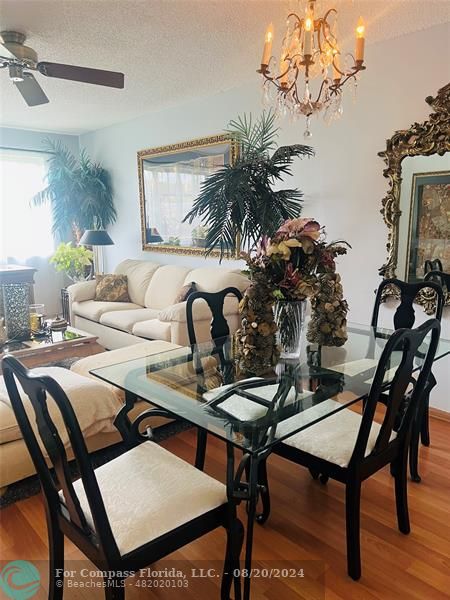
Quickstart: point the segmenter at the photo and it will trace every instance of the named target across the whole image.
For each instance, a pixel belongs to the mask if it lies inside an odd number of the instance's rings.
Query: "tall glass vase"
[[[306,306],[306,300],[300,301],[276,301],[274,308],[274,317],[278,328],[277,337],[281,352],[281,358],[296,359],[300,358],[302,334],[305,320]]]

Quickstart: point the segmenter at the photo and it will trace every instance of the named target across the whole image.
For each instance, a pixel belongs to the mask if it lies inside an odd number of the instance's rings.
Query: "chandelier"
[[[281,115],[289,114],[295,119],[302,115],[306,117],[305,137],[311,137],[310,124],[312,115],[323,112],[325,121],[329,122],[340,117],[343,111],[342,102],[343,86],[353,80],[356,90],[357,74],[366,68],[364,64],[365,26],[361,17],[356,28],[355,54],[342,54],[337,37],[337,9],[331,8],[320,18],[315,13],[316,0],[308,0],[304,17],[292,12],[287,16],[287,28],[282,47],[279,64],[272,54],[272,46],[274,35],[273,24],[269,25],[266,32],[261,67],[257,72],[263,76],[263,100],[266,105],[272,103],[271,90],[276,90],[276,112]],[[311,83],[316,78],[316,84]]]

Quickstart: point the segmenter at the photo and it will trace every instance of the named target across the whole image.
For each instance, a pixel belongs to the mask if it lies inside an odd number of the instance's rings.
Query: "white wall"
[[[296,162],[294,176],[286,185],[299,187],[305,194],[304,216],[316,217],[327,228],[329,239],[346,239],[353,247],[348,256],[341,259],[339,267],[350,306],[350,320],[369,323],[374,291],[379,282],[378,269],[385,260],[386,228],[380,215],[381,199],[387,191],[387,180],[382,177],[383,162],[376,154],[385,148],[385,141],[398,129],[408,128],[412,122],[427,119],[430,110],[424,99],[450,81],[449,47],[450,29],[447,24],[367,47],[366,62],[367,70],[362,74],[355,105],[352,99],[352,89],[347,89],[343,119],[327,127],[321,120],[313,120],[311,143],[317,152],[314,159]],[[116,245],[106,249],[107,263],[110,269],[124,257],[137,257],[164,262],[174,262],[186,264],[202,263],[206,260],[141,251],[139,205],[136,153],[140,149],[178,142],[221,132],[231,118],[244,112],[257,114],[261,111],[260,84],[257,73],[245,86],[162,111],[150,113],[143,117],[81,136],[80,143],[112,173],[119,218],[117,224],[109,230]],[[283,122],[279,143],[305,143],[303,136],[304,122],[295,123]],[[433,404],[450,411],[448,395],[449,377],[447,368],[440,378],[440,389],[433,394]],[[450,314],[446,313],[443,335],[450,339]]]
[[[23,264],[36,268],[34,293],[35,291],[35,302],[45,304],[46,314],[51,317],[61,312],[60,291],[65,284],[64,275],[55,271],[54,267],[48,262],[48,258],[36,256],[26,260]],[[78,136],[54,134],[44,132],[1,127],[0,130],[0,147],[25,150],[44,151],[44,139],[47,137],[55,141],[59,140],[69,148],[74,154],[78,154],[79,148],[79,143]],[[37,249],[39,246],[39,237],[42,233],[36,230],[36,241]]]

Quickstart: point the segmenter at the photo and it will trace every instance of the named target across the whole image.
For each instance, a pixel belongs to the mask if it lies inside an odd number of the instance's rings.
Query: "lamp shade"
[[[99,246],[112,245],[114,244],[108,233],[104,230],[86,230],[83,235],[79,242],[79,245]]]
[[[159,233],[156,227],[149,227],[151,228],[146,228],[146,242],[149,243],[159,243],[163,241],[163,239]]]

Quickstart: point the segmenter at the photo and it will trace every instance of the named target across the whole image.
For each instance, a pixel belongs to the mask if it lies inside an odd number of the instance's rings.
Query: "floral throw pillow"
[[[128,288],[127,275],[104,274],[106,275],[96,275],[96,283],[97,281],[95,299],[96,301],[119,302],[131,302],[128,293]]]
[[[184,285],[180,290],[178,295],[175,300],[175,303],[178,303],[186,301],[189,296],[197,290],[195,282],[191,282],[191,283]]]

